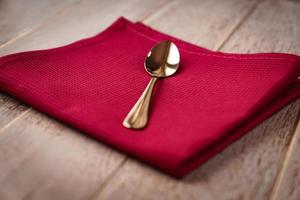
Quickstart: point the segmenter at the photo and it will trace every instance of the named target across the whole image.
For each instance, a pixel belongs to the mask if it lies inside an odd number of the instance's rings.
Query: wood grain
[[[168,2],[168,0],[166,0],[155,2],[148,0],[142,3],[138,0],[104,0],[91,0],[89,1],[81,1],[71,8],[57,15],[49,22],[30,34],[19,39],[15,42],[0,49],[0,55],[4,55],[17,52],[39,49],[43,49],[65,45],[80,39],[93,36],[108,26],[119,17],[123,16],[134,21],[142,19],[154,12]]]
[[[290,1],[270,0],[268,1],[264,1],[259,5],[255,11],[240,28],[232,36],[229,41],[225,44],[223,49],[229,52],[238,52],[242,53],[257,52],[285,52],[299,54],[300,50],[300,1]],[[249,48],[245,48],[246,44]]]
[[[29,33],[34,29],[51,19],[51,17],[75,4],[79,0],[46,0],[42,1],[28,0],[24,1],[18,0],[4,0],[0,2],[0,49],[12,43],[19,38]],[[0,94],[0,131],[7,125],[13,121],[11,120],[17,119],[18,116],[27,109],[27,106],[16,100],[4,94]]]
[[[143,23],[150,25],[154,28],[174,36],[210,49],[217,48],[216,45],[223,41],[241,21],[254,7],[255,9],[256,2],[255,0],[241,1],[230,0],[225,2],[216,0],[209,1],[207,0],[200,1],[194,0],[190,0],[186,1],[175,1],[148,18]]]
[[[9,123],[21,114],[27,109],[28,109],[27,106],[26,106],[17,100],[14,99],[10,97],[0,93],[0,133],[2,128],[3,130],[8,124]]]
[[[136,161],[128,161],[120,170],[98,197],[101,199],[119,199],[121,196],[126,199],[246,199],[269,199],[272,189],[278,173],[280,170],[282,161],[286,154],[289,142],[291,138],[300,108],[300,99],[286,107],[253,130],[246,136],[228,148],[191,174],[184,181],[180,181],[164,175]],[[230,38],[224,45],[222,50],[227,51],[239,52],[278,51],[291,52],[296,53],[300,51],[299,38],[300,32],[293,26],[298,25],[299,21],[296,13],[299,13],[298,2],[265,1],[259,4],[258,6],[241,25],[235,28]],[[215,45],[216,37],[209,39],[209,34],[204,36],[198,35],[199,38],[198,43],[211,48]],[[199,12],[199,8],[194,4],[185,4],[177,7],[182,10],[190,6]],[[168,18],[162,12],[160,16],[151,17],[159,19],[160,27],[164,27],[162,19]],[[177,27],[181,26],[179,17],[173,16],[173,20],[177,22]],[[200,32],[199,27],[207,28],[203,22],[193,32]],[[284,37],[285,42],[278,44],[278,40]],[[189,34],[185,37],[182,32],[181,38],[188,40]],[[213,13],[212,8],[202,8],[208,10]],[[206,17],[207,23],[209,25],[209,17]],[[282,185],[283,188],[290,187],[287,185]],[[157,26],[155,21],[153,21],[153,26]],[[272,37],[268,36],[272,30]],[[203,37],[205,42],[200,43]],[[204,43],[211,40],[210,44]],[[194,20],[200,17],[194,16]],[[211,29],[211,35],[215,35]],[[286,30],[293,30],[287,33]],[[299,180],[295,179],[294,184]],[[275,49],[273,44],[277,44]],[[173,10],[168,12],[177,12]],[[215,3],[215,6],[220,5]]]
[[[277,179],[277,181],[272,193],[271,200],[284,199],[294,200],[298,200],[300,196],[300,192],[299,188],[300,182],[300,157],[299,153],[300,147],[300,121],[298,121],[298,124],[290,144],[289,145],[288,151],[284,160],[282,168]]]
[[[241,52],[248,52],[238,43],[242,39],[247,41],[248,45],[261,52],[274,51],[288,52],[300,55],[300,1],[266,1],[260,5],[253,16],[244,24],[244,28],[239,29],[232,37],[230,41],[226,43],[225,48],[229,51],[235,51],[236,49]],[[272,200],[279,199],[300,199],[299,174],[300,168],[299,155],[300,146],[298,142],[299,134],[298,128],[295,133],[294,128],[289,135],[285,136],[282,145],[284,147],[278,162],[276,179],[274,181],[274,187],[270,189],[269,195]],[[288,123],[294,124],[299,123],[299,109],[300,99],[295,104],[295,110],[288,115],[294,115],[297,121],[286,121]],[[280,139],[282,136],[278,138],[277,134],[281,135],[277,130],[272,138],[276,139],[276,138]],[[281,148],[277,144],[275,147]],[[258,20],[261,23],[257,23]]]
[[[10,126],[1,133],[0,144],[0,181],[1,185],[0,190],[0,200],[25,199],[85,199],[93,194],[98,188],[101,183],[122,163],[124,156],[81,134],[59,123],[44,115],[32,110],[20,120],[16,121],[14,126]]]
[[[25,1],[21,0],[1,0],[0,3],[0,47],[13,40],[18,37],[28,33],[37,26],[48,20],[52,16],[73,4],[79,0],[42,0],[44,1],[28,0]]]

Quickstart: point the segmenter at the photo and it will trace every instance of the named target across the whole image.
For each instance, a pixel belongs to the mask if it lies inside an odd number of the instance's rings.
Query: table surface
[[[108,199],[186,199],[190,200],[197,199],[209,200],[222,199],[247,199],[251,200],[268,199],[300,199],[300,125],[299,121],[300,99],[293,102],[251,131],[251,132],[181,180],[175,179],[101,143],[39,112],[4,93],[0,93],[0,200],[26,199],[85,200]],[[123,16],[134,21],[141,21],[157,29],[185,40],[210,49],[231,52],[286,52],[300,54],[300,1],[294,0],[175,0],[143,0],[45,0],[41,1],[31,0],[1,0],[0,5],[0,55],[35,49],[42,49],[64,45],[85,37],[93,36],[104,29],[118,17]]]

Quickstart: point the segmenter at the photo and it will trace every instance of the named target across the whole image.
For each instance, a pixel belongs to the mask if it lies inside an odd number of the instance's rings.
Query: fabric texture
[[[86,39],[58,48],[20,53],[0,57],[0,89],[20,99],[29,105],[56,118],[69,125],[111,146],[148,163],[176,177],[182,177],[238,139],[259,123],[296,98],[300,95],[300,57],[295,55],[274,53],[246,54],[232,54],[212,51],[196,46],[154,30],[140,23],[132,23],[124,18],[120,18],[104,31],[94,37]],[[174,76],[158,80],[152,100],[150,119],[147,127],[142,130],[131,130],[122,126],[122,121],[140,96],[151,78],[144,68],[144,61],[148,51],[160,40],[171,40],[178,46],[181,58],[180,69]]]

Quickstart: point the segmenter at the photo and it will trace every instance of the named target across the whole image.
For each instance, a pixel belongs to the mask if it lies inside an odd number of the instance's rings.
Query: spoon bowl
[[[169,41],[162,41],[152,48],[147,57],[145,61],[145,69],[151,76],[156,77],[165,77],[173,75],[177,70],[179,66],[180,58],[179,51],[176,45],[173,43]]]

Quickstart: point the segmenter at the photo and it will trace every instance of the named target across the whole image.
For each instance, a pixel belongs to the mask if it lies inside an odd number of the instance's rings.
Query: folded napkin
[[[140,159],[178,178],[183,176],[225,148],[263,120],[300,95],[300,82],[297,78],[300,74],[300,57],[294,55],[273,53],[255,54],[231,54],[211,51],[191,44],[159,32],[139,23],[132,23],[121,17],[104,31],[94,37],[82,40],[69,45],[53,49],[27,52],[0,57],[0,89],[22,100],[33,107],[54,117],[130,155]],[[142,130],[131,130],[122,126],[122,121],[140,96],[151,78],[144,68],[144,60],[148,52],[160,40],[171,40],[178,46],[181,57],[180,70],[174,76],[158,80],[152,101],[150,119],[147,127]]]

